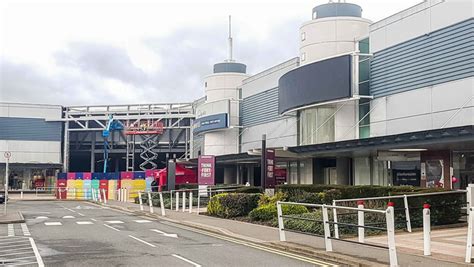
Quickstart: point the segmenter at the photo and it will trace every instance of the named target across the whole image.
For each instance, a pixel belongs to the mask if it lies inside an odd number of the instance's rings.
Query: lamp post
[[[263,134],[262,137],[261,157],[261,185],[263,189],[265,189],[266,167],[266,134]]]
[[[9,171],[9,160],[11,156],[11,152],[7,151],[4,153],[4,157],[6,160],[5,179],[4,192],[5,190],[4,199],[4,213],[6,216],[7,212],[7,207],[8,193],[8,189]]]

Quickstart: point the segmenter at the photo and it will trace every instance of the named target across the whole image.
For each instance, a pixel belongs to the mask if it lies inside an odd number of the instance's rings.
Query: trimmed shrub
[[[226,218],[230,218],[248,215],[249,212],[257,207],[257,204],[261,194],[234,193],[224,193],[213,196],[208,203],[207,210],[209,215]]]
[[[277,201],[285,201],[287,198],[286,194],[282,192],[276,192],[275,195],[270,197],[270,196],[263,194],[261,196],[258,202],[258,206],[261,206],[269,204],[273,204],[275,205]]]
[[[285,228],[297,231],[306,232],[321,235],[325,234],[324,233],[324,228],[323,224],[319,221],[322,221],[322,216],[321,211],[314,211],[316,212],[306,213],[302,214],[297,217],[305,219],[319,220],[317,221],[306,220],[292,219],[285,219]]]
[[[270,221],[277,218],[277,208],[275,203],[269,203],[271,204],[266,204],[258,207],[250,212],[249,214],[249,218],[253,221]],[[285,215],[301,214],[309,212],[308,211],[307,207],[296,205],[283,205],[282,208],[282,213]]]
[[[259,193],[263,193],[263,189],[260,187],[250,186],[246,186],[244,187],[239,188],[234,192],[239,193],[254,193],[252,194]]]

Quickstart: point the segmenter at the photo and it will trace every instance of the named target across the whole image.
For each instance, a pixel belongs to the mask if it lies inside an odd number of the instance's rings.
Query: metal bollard
[[[182,195],[182,211],[185,212],[186,206],[186,194],[183,190]]]
[[[97,196],[98,202],[102,202],[100,191],[100,189],[96,189]]]
[[[358,231],[358,242],[364,243],[365,241],[365,228],[359,226],[365,226],[364,221],[364,211],[360,211],[360,210],[358,212],[358,226],[359,224]],[[357,204],[358,204],[358,208],[361,209],[364,209],[364,201],[358,201]]]
[[[193,194],[191,191],[189,194],[189,213],[192,213],[192,207],[193,201],[192,203],[193,199]]]
[[[394,266],[392,267],[398,266],[398,262],[396,249],[395,242],[395,234],[394,213],[394,203],[389,201],[388,206],[386,212],[387,235],[387,239],[389,250],[389,252],[390,266]]]
[[[431,255],[431,231],[430,212],[430,205],[426,203],[423,206],[423,227],[424,247],[424,255],[427,256]]]
[[[140,190],[138,193],[139,202],[140,210],[142,211],[144,210],[143,205],[142,196]]]
[[[332,246],[332,242],[330,238],[330,229],[328,211],[326,205],[323,205],[322,210],[323,216],[324,234],[325,245],[326,251],[330,252],[333,251]]]
[[[286,236],[284,230],[284,224],[282,214],[282,209],[280,201],[277,201],[277,209],[278,223],[279,233],[280,241],[286,241]]]
[[[148,192],[148,200],[150,209],[150,213],[154,213],[153,209],[153,205],[152,201],[151,192]]]
[[[408,203],[408,199],[406,195],[404,195],[404,202],[405,212],[406,222],[407,230],[408,232],[412,232],[410,216],[409,208]]]
[[[20,194],[20,199],[23,199],[23,191],[21,191]]]
[[[163,196],[161,192],[159,194],[160,203],[161,213],[162,216],[165,216],[165,208],[163,198]]]
[[[175,193],[176,199],[176,206],[175,210],[178,211],[179,211],[179,192],[177,192]]]

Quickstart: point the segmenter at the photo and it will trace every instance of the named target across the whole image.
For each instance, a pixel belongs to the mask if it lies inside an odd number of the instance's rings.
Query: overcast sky
[[[232,14],[234,45],[234,58],[248,65],[248,74],[256,73],[298,55],[298,30],[301,23],[311,19],[311,8],[328,0],[217,0],[213,1],[183,0],[162,1],[106,0],[68,0],[44,1],[0,0],[0,101],[70,105],[181,102],[191,101],[204,95],[203,77],[211,73],[213,64],[224,60],[227,56],[227,16]],[[422,0],[354,0],[348,1],[362,6],[364,18],[377,21],[416,4]]]

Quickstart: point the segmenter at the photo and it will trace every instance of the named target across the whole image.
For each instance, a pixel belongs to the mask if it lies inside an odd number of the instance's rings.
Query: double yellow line
[[[211,232],[198,229],[182,225],[171,223],[167,224],[175,227],[190,231],[217,238],[223,240],[242,245],[264,251],[283,256],[305,262],[319,266],[339,266],[330,263],[318,260],[308,257],[272,248],[244,241],[238,239],[217,234]]]

